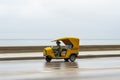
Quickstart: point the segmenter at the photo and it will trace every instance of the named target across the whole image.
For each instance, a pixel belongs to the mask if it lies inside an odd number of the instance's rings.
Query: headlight
[[[47,53],[47,51],[45,49],[43,52],[43,55],[46,55]]]

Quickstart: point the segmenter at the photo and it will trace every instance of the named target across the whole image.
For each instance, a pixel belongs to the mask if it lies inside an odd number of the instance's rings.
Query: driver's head
[[[56,42],[57,45],[60,45],[60,41],[58,39]]]

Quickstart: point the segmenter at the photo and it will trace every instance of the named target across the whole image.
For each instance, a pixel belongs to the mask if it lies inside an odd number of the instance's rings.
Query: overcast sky
[[[118,0],[0,0],[0,39],[50,39],[58,37],[67,36],[71,35],[72,36],[77,36],[83,39],[120,39],[120,1]]]

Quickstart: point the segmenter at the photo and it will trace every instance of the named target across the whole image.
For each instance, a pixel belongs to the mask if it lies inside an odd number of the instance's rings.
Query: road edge
[[[14,57],[10,58],[0,58],[0,61],[5,61],[18,60],[37,60],[44,59],[44,57]],[[115,55],[117,54],[112,54],[110,55],[89,55],[85,56],[87,55],[78,56],[77,58],[79,59],[92,58],[96,58],[109,57],[120,57],[120,54]]]

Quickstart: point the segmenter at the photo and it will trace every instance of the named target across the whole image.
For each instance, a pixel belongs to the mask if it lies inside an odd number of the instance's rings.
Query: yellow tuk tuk
[[[78,56],[79,50],[79,38],[75,37],[62,37],[64,38],[59,38],[54,40],[55,43],[56,41],[57,45],[57,46],[50,47],[46,47],[43,52],[43,56],[44,55],[47,62],[49,62],[53,59],[65,59],[63,60],[67,61],[71,60],[69,61],[74,62],[75,61],[77,56]],[[65,46],[61,46],[60,43],[61,42],[62,42],[66,45]]]

